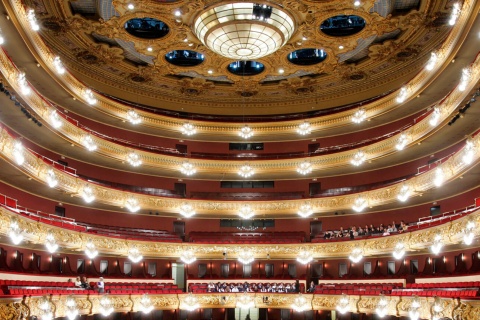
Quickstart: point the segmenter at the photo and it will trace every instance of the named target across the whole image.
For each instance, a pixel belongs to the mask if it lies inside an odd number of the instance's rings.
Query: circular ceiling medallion
[[[199,40],[213,51],[222,56],[233,59],[238,60],[242,59],[249,60],[257,59],[268,55],[274,52],[284,45],[290,38],[295,30],[293,19],[284,11],[268,5],[247,2],[237,3],[223,4],[212,7],[202,13],[195,21],[193,29]]]
[[[205,58],[203,54],[194,51],[188,50],[174,50],[169,52],[165,55],[165,59],[170,63],[174,65],[179,66],[187,67],[196,66],[202,63]]]
[[[264,71],[265,68],[263,64],[259,62],[253,61],[246,61],[242,60],[240,61],[236,61],[228,65],[227,70],[233,74],[240,76],[250,76],[257,75]]]
[[[126,22],[124,26],[125,30],[130,34],[138,38],[147,39],[158,39],[163,37],[168,34],[169,28],[167,24],[160,20],[153,18],[146,17],[142,18],[137,18],[131,19]]]
[[[327,58],[327,53],[322,49],[305,48],[307,49],[300,49],[292,52],[288,55],[287,59],[292,63],[298,65],[303,65],[305,66],[310,65],[314,65],[323,61]]]
[[[320,27],[320,30],[327,35],[337,37],[341,37],[353,35],[363,30],[366,24],[365,20],[361,17],[356,15],[338,15],[329,18],[323,21]]]

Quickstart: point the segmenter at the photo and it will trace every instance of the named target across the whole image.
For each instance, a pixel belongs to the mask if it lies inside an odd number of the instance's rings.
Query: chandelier
[[[355,248],[351,253],[349,256],[349,259],[354,263],[358,263],[363,257],[363,253],[361,249],[359,248]]]
[[[366,159],[366,155],[363,151],[359,150],[354,155],[351,161],[349,162],[355,166],[360,166]]]
[[[18,84],[20,87],[20,91],[21,91],[23,95],[29,95],[31,91],[26,80],[26,76],[23,72],[19,74],[17,80]]]
[[[435,126],[437,125],[440,118],[440,109],[438,107],[434,107],[433,111],[430,118],[429,123],[431,126]]]
[[[140,208],[139,201],[135,198],[133,197],[129,197],[131,198],[126,199],[125,203],[125,207],[131,212],[133,213],[138,211]]]
[[[405,254],[405,246],[403,243],[399,242],[400,243],[397,243],[393,250],[392,254],[395,259],[400,260]]]
[[[352,122],[357,123],[357,124],[363,122],[366,118],[366,111],[364,108],[360,108],[353,114],[352,118]]]
[[[251,206],[247,204],[245,205],[244,205],[240,208],[238,213],[241,218],[247,220],[252,218],[255,214],[255,213],[251,207],[249,207]]]
[[[414,296],[411,304],[409,308],[409,314],[410,320],[418,320],[420,317],[420,309],[421,305],[418,296]]]
[[[133,109],[131,109],[127,111],[127,120],[134,125],[138,124],[142,122],[140,115]]]
[[[291,306],[293,310],[294,310],[297,312],[303,312],[311,309],[311,308],[308,304],[308,302],[306,298],[300,293],[299,293],[297,297],[294,300]]]
[[[425,68],[429,71],[433,70],[438,59],[438,54],[436,52],[432,52],[430,57]]]
[[[93,138],[90,134],[88,134],[84,136],[83,140],[83,144],[88,151],[95,151],[97,148],[97,146]]]
[[[183,203],[180,207],[179,212],[181,215],[187,218],[189,218],[195,215],[196,213],[192,205],[191,205],[187,203]]]
[[[246,178],[250,177],[255,173],[253,168],[250,165],[246,164],[239,168],[238,174],[244,178]]]
[[[398,151],[399,149],[399,151],[404,149],[408,142],[408,136],[406,134],[402,133],[398,139],[396,144],[395,146]]]
[[[470,165],[473,161],[475,154],[475,146],[472,140],[470,139],[468,140],[467,140],[465,145],[462,158],[462,162],[467,165]]]
[[[58,115],[57,110],[52,110],[51,114],[50,112],[50,117],[49,117],[53,127],[56,129],[60,128],[62,125],[63,124],[60,116]]]
[[[246,309],[250,309],[255,307],[255,304],[252,296],[248,295],[245,291],[241,296],[237,296],[236,306],[237,308]]]
[[[396,100],[398,103],[402,103],[406,100],[408,92],[407,88],[406,87],[402,87],[399,92],[398,96],[397,96]]]
[[[90,89],[85,89],[83,95],[85,99],[89,105],[93,105],[96,104],[97,100],[94,96],[93,91]]]
[[[52,320],[54,317],[54,308],[51,301],[50,301],[48,296],[44,296],[39,300],[38,305],[38,307],[40,311],[39,316],[41,320]]]
[[[67,297],[65,303],[65,314],[69,320],[73,320],[78,316],[79,312],[77,307],[77,303],[73,295],[71,295]]]
[[[251,129],[248,125],[244,125],[240,130],[238,134],[239,134],[239,136],[245,139],[247,139],[253,136],[254,134],[252,127]]]
[[[52,170],[54,169],[49,169],[46,174],[46,178],[47,184],[48,184],[50,188],[54,188],[58,184],[58,180],[54,171]]]
[[[188,176],[195,174],[196,172],[195,166],[189,162],[183,162],[180,168],[181,173],[182,173]]]
[[[53,61],[53,64],[57,72],[57,73],[61,75],[65,73],[66,70],[65,69],[61,61],[60,57],[56,56]]]
[[[38,24],[35,16],[35,12],[34,9],[29,9],[27,13],[27,19],[29,22],[32,29],[32,30],[37,31],[40,29],[39,25]]]
[[[254,60],[268,55],[276,51],[288,42],[295,30],[294,21],[287,13],[278,8],[263,4],[259,4],[251,2],[236,2],[238,3],[220,4],[212,7],[200,14],[194,23],[194,31],[198,39],[206,46],[216,53],[230,59],[239,60]]]
[[[388,306],[389,302],[386,297],[382,294],[381,294],[375,310],[377,314],[380,318],[382,318],[387,314],[388,310]]]
[[[14,144],[13,150],[12,153],[16,162],[18,165],[22,165],[24,163],[25,159],[23,150],[24,150],[22,143],[18,141],[17,140]]]
[[[368,203],[366,199],[360,196],[356,198],[352,207],[353,210],[357,212],[361,212],[362,211],[366,208]]]
[[[182,252],[180,259],[187,265],[192,263],[197,260],[194,254],[191,250],[190,250]]]
[[[437,234],[434,238],[434,240],[431,246],[431,250],[435,255],[439,254],[443,246],[442,237],[441,235]]]
[[[238,260],[240,262],[243,264],[249,264],[253,262],[254,260],[254,256],[252,251],[248,250],[244,250],[239,253]]]
[[[90,186],[86,185],[83,189],[81,195],[85,202],[90,203],[94,201],[95,199],[95,194],[94,196],[93,190]]]
[[[311,126],[309,122],[305,121],[306,122],[301,123],[298,127],[296,131],[301,135],[305,135],[310,134],[312,130]]]
[[[143,257],[137,247],[131,247],[128,253],[128,257],[133,263],[137,263],[141,261],[143,258]]]
[[[462,70],[462,74],[460,82],[458,86],[459,91],[465,91],[471,76],[471,71],[469,68],[465,68]]]
[[[435,171],[433,182],[435,186],[440,187],[443,183],[445,178],[444,175],[443,169],[441,167],[437,167]]]
[[[303,175],[306,175],[312,172],[313,168],[312,164],[310,162],[306,161],[301,163],[300,163],[297,168],[297,172]]]
[[[149,314],[154,308],[153,304],[148,294],[143,294],[142,298],[140,300],[140,307],[141,311],[145,314]]]
[[[347,313],[350,309],[350,303],[349,298],[346,294],[342,294],[341,298],[340,298],[336,307],[336,310],[343,314]]]
[[[47,249],[50,253],[55,253],[58,248],[59,247],[53,235],[54,234],[48,233],[45,239],[45,245]]]
[[[99,301],[100,305],[100,309],[99,307],[100,312],[104,317],[108,317],[112,312],[113,314],[114,309],[112,300],[106,295],[103,295],[100,299]]]
[[[188,122],[187,122],[183,124],[181,128],[181,132],[186,135],[189,136],[193,135],[197,132],[196,129],[194,125]]]
[[[466,226],[464,230],[464,233],[463,240],[466,245],[471,245],[473,242],[475,235],[475,222],[473,221],[469,221]]]
[[[297,257],[296,260],[301,263],[305,265],[309,263],[313,260],[313,254],[312,256],[311,252],[305,251],[301,251]]]
[[[139,154],[135,152],[132,152],[127,155],[127,161],[131,166],[136,167],[140,166],[142,164],[142,160],[140,158]]]
[[[189,293],[187,297],[183,300],[183,304],[181,304],[181,309],[189,311],[193,311],[199,308],[200,306],[197,298],[191,293]]]
[[[88,241],[85,248],[85,253],[89,259],[94,259],[98,254],[98,250],[96,250],[96,246],[95,245],[92,241]]]
[[[297,210],[297,214],[304,218],[306,218],[313,214],[313,209],[311,205],[307,203],[304,203],[306,204],[301,205],[298,211]]]
[[[399,201],[404,202],[408,199],[411,193],[410,187],[406,184],[404,184],[400,189],[399,194],[398,192],[397,198]]]
[[[10,223],[10,225],[9,236],[12,242],[16,245],[20,244],[23,240],[23,233],[19,226],[17,221],[12,219]]]

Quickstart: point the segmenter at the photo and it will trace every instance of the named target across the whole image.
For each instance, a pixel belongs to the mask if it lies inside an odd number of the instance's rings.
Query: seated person
[[[81,277],[77,277],[74,283],[75,287],[79,287],[78,288],[82,287],[82,282],[80,278]]]
[[[210,282],[207,287],[207,292],[216,292],[214,283],[212,282]]]
[[[315,285],[313,281],[311,281],[310,286],[307,291],[310,293],[313,293],[315,290]]]
[[[266,292],[268,291],[267,286],[264,286],[261,284],[260,283],[258,287],[260,292]]]
[[[97,289],[98,293],[102,293],[106,292],[104,290],[104,278],[102,277],[100,277],[96,284]]]
[[[88,279],[86,277],[82,277],[81,280],[81,287],[88,290],[89,288],[90,290],[90,284],[89,286]]]

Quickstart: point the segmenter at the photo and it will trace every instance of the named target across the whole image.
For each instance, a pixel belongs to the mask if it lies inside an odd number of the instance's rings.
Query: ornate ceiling
[[[226,69],[233,60],[221,56],[208,49],[196,36],[192,28],[196,17],[220,1],[135,1],[134,9],[129,9],[130,2],[105,0],[45,1],[24,1],[27,6],[34,8],[41,25],[41,36],[52,52],[59,55],[67,68],[87,85],[93,86],[102,93],[136,103],[146,104],[157,108],[196,113],[233,115],[293,113],[324,109],[354,103],[384,94],[387,89],[398,88],[416,75],[424,66],[432,51],[441,46],[451,30],[447,20],[453,4],[449,1],[373,0],[364,1],[357,7],[350,1],[272,1],[266,3],[275,8],[281,8],[294,19],[294,32],[289,41],[274,53],[256,60],[266,66],[264,71],[252,76],[234,75]],[[336,37],[327,35],[319,28],[324,20],[340,15],[357,16],[365,20],[365,27],[359,32],[352,35]],[[153,18],[164,22],[169,28],[168,34],[158,39],[144,39],[131,34],[124,27],[126,22],[135,18]],[[310,66],[297,65],[288,61],[288,55],[296,50],[305,48],[321,49],[327,56],[325,60]],[[173,50],[192,50],[203,55],[204,60],[200,65],[191,67],[177,66],[168,62],[165,55]]]

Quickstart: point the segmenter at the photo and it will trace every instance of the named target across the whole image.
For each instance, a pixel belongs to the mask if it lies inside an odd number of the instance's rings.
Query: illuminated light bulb
[[[434,238],[434,240],[431,246],[431,251],[436,255],[438,255],[443,247],[443,244],[441,235],[436,235]]]
[[[353,122],[358,124],[366,120],[366,118],[367,114],[365,109],[361,108],[354,113],[351,119],[352,121]]]
[[[131,124],[136,125],[142,122],[142,120],[140,116],[134,109],[131,109],[127,111],[127,119]]]
[[[29,9],[27,13],[27,20],[28,20],[33,31],[38,31],[40,28],[38,24],[35,16],[35,12],[33,9]]]
[[[55,68],[57,73],[61,75],[65,73],[66,70],[63,65],[61,61],[60,56],[59,58],[58,56],[54,58],[53,63],[53,64]]]
[[[408,137],[407,135],[402,133],[398,139],[396,145],[395,144],[396,149],[400,151],[404,149],[408,142]]]
[[[296,260],[301,263],[305,265],[309,263],[313,260],[313,254],[312,256],[311,252],[305,251],[301,251],[297,257]]]
[[[251,207],[249,206],[251,205],[243,205],[239,210],[238,214],[242,219],[246,219],[247,220],[252,218],[255,214],[255,213]]]
[[[311,205],[307,203],[300,206],[299,210],[297,212],[298,215],[304,218],[306,218],[313,214],[313,209]]]
[[[255,304],[253,299],[253,295],[251,296],[246,292],[244,292],[241,296],[237,296],[237,298],[236,307],[242,309],[250,309],[255,307]]]
[[[399,201],[404,202],[409,198],[411,194],[411,190],[409,186],[405,184],[400,188],[399,194],[398,192],[397,198]]]
[[[306,175],[312,172],[313,168],[312,164],[310,162],[306,161],[299,164],[296,170],[299,174]]]
[[[92,90],[90,89],[85,89],[83,95],[84,99],[86,100],[89,105],[95,105],[97,103],[97,99],[96,99]]]
[[[296,130],[300,135],[306,135],[311,133],[312,129],[310,123],[305,121],[298,126]]]
[[[294,300],[294,301],[291,306],[293,310],[294,310],[297,312],[303,312],[311,309],[306,298],[300,293],[299,293],[297,297]]]
[[[361,2],[357,0],[355,1],[354,2],[354,6],[357,7],[361,5]]]
[[[89,259],[93,259],[98,255],[98,251],[94,243],[90,241],[88,241],[85,248],[85,253]]]
[[[463,151],[462,162],[467,165],[470,165],[473,161],[475,154],[475,146],[472,140],[467,140]]]
[[[459,85],[458,86],[459,91],[463,92],[464,91],[465,91],[468,84],[471,78],[471,71],[469,68],[465,68],[463,69],[462,70],[462,74]]]
[[[176,10],[175,9],[174,14],[176,17],[180,17],[182,14],[183,13],[179,10]]]
[[[244,250],[239,253],[238,260],[240,262],[243,264],[251,264],[254,260],[254,256],[252,251],[248,250]]]
[[[140,208],[139,202],[136,198],[132,197],[129,197],[125,202],[125,206],[129,211],[133,213],[137,212]]]
[[[381,318],[385,317],[387,315],[388,311],[388,306],[389,302],[386,297],[382,294],[381,296],[380,294],[380,298],[377,304],[375,311],[377,315]]]
[[[195,126],[193,124],[186,122],[188,123],[184,123],[181,128],[182,133],[188,136],[194,135],[197,132]]]
[[[23,234],[23,233],[19,226],[17,221],[16,220],[12,220],[10,224],[10,229],[8,233],[9,236],[11,240],[14,245],[18,245],[22,242],[24,237]]]
[[[25,160],[24,153],[24,149],[22,143],[18,141],[17,140],[14,144],[13,150],[12,153],[16,162],[18,165],[22,165],[23,164]]]
[[[52,253],[56,252],[59,246],[58,245],[54,237],[50,232],[46,237],[45,240],[45,245],[47,249],[50,253]]]
[[[180,168],[180,172],[185,175],[190,176],[196,173],[196,169],[194,165],[187,161],[188,162],[183,162]]]
[[[187,203],[183,203],[180,207],[179,212],[181,215],[187,218],[189,218],[195,215],[196,213],[192,205],[191,205]]]
[[[245,126],[241,128],[238,134],[239,134],[239,136],[245,139],[248,139],[254,135],[253,129],[251,128],[247,125],[245,125]]]
[[[195,310],[199,308],[200,306],[200,305],[197,298],[191,293],[189,293],[187,297],[182,301],[184,302],[180,304],[180,308],[184,310],[190,311],[190,312]]]
[[[363,151],[359,150],[354,155],[351,161],[349,162],[355,166],[359,166],[365,162],[366,160],[366,155]]]
[[[0,32],[0,45],[3,45],[5,41],[3,36]]]
[[[244,178],[248,178],[254,175],[255,171],[254,170],[250,165],[246,164],[241,167],[240,168],[238,172],[239,175]]]
[[[91,152],[95,151],[97,149],[97,145],[94,140],[92,136],[90,134],[86,134],[88,135],[85,135],[82,142],[86,149]]]
[[[57,110],[52,110],[51,114],[50,112],[50,118],[49,116],[52,126],[56,129],[57,129],[61,127],[63,123],[61,118],[57,112]]]
[[[67,297],[65,304],[66,308],[65,309],[65,314],[69,320],[74,320],[79,314],[76,301],[72,294],[71,295]]]
[[[185,264],[190,264],[196,261],[196,258],[194,254],[191,250],[189,250],[187,251],[182,252],[180,258]]]
[[[40,310],[39,316],[41,320],[52,320],[53,318],[53,308],[48,296],[44,296],[38,301],[38,306]]]
[[[355,248],[351,253],[349,256],[349,259],[354,263],[356,263],[360,262],[363,258],[363,251],[359,248]]]
[[[95,199],[95,194],[93,193],[93,189],[89,186],[85,186],[82,191],[82,196],[83,200],[87,203],[90,203],[94,201]]]
[[[366,199],[360,196],[356,198],[352,207],[353,210],[357,212],[361,212],[362,211],[367,207],[368,203]]]
[[[459,16],[460,12],[460,7],[459,3],[455,3],[452,8],[452,10],[449,21],[449,25],[451,26],[455,25],[456,22]]]
[[[436,64],[438,60],[438,56],[436,52],[432,52],[430,57],[426,65],[426,70],[431,71],[432,71]]]
[[[100,305],[99,310],[101,314],[105,317],[107,317],[114,312],[113,302],[112,301],[107,295],[103,295],[100,299],[99,301]]]
[[[132,152],[127,155],[127,161],[131,166],[136,167],[140,166],[142,164],[142,160],[140,159],[140,155],[135,152]]]
[[[136,7],[131,3],[127,5],[127,8],[130,10],[132,10]]]
[[[129,250],[128,254],[128,258],[134,263],[136,263],[140,262],[143,258],[143,257],[138,249],[139,248],[133,247]]]
[[[52,188],[56,187],[58,183],[58,178],[57,180],[56,175],[53,169],[49,169],[46,174],[46,178],[47,184],[48,184],[50,188]]]
[[[406,87],[402,87],[396,99],[397,103],[402,103],[406,100],[408,91]]]
[[[26,76],[23,72],[19,74],[17,80],[18,84],[23,95],[29,95],[31,92],[31,90],[26,80]]]
[[[403,258],[405,254],[405,246],[403,243],[399,242],[400,243],[397,243],[392,253],[393,257],[398,260],[399,260]]]
[[[437,167],[435,171],[433,182],[436,187],[440,187],[443,183],[445,179],[445,176],[442,168],[441,167]]]
[[[430,117],[429,123],[431,126],[435,126],[437,125],[440,118],[440,109],[437,107],[435,107]]]

